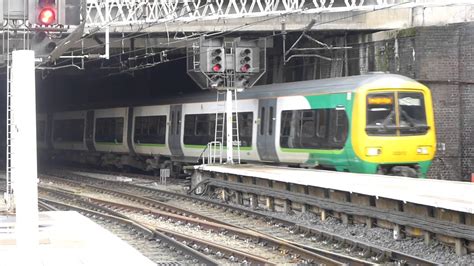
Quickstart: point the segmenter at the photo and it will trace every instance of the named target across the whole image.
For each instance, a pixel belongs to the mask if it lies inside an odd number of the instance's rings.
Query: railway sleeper
[[[330,210],[337,215],[339,219],[346,219],[348,223],[354,216],[365,217],[368,227],[375,225],[393,230],[395,239],[401,239],[407,232],[409,236],[424,237],[428,244],[433,235],[442,242],[450,245],[454,245],[455,251],[458,255],[463,255],[472,250],[474,238],[474,227],[472,223],[467,224],[462,219],[446,218],[444,219],[439,215],[433,217],[429,215],[421,215],[416,211],[409,211],[410,207],[407,208],[403,203],[387,199],[379,199],[374,203],[369,197],[368,204],[359,205],[357,201],[353,202],[349,201],[347,195],[351,198],[349,193],[332,193],[337,196],[320,198],[315,196],[263,187],[214,179],[208,179],[208,185],[218,188],[224,187],[228,190],[243,193],[253,194],[265,196],[276,201],[304,203],[322,209],[321,216],[323,220],[325,215],[324,210]],[[343,199],[337,201],[336,198]]]

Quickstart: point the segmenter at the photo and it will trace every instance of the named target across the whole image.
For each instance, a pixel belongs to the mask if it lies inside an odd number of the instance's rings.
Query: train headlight
[[[422,155],[428,155],[430,152],[430,147],[428,146],[418,146],[417,149],[417,154]]]
[[[382,148],[378,147],[366,147],[366,156],[377,156],[381,154],[382,152]]]

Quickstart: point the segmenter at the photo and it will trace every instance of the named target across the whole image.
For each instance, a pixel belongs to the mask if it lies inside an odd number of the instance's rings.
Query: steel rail
[[[327,231],[311,228],[296,223],[292,221],[267,215],[241,207],[218,202],[191,195],[187,195],[143,186],[98,178],[77,174],[66,174],[69,182],[71,177],[75,180],[80,180],[90,182],[101,182],[108,185],[120,186],[124,186],[138,190],[151,192],[160,197],[164,196],[176,199],[186,199],[196,203],[208,204],[233,211],[233,212],[245,214],[265,220],[270,220],[274,223],[279,224],[288,228],[293,228],[299,232],[308,234],[314,237],[328,240],[337,243],[343,243],[348,249],[359,250],[362,257],[368,257],[375,254],[375,258],[381,260],[392,260],[400,262],[408,262],[411,264],[434,265],[434,262],[426,260],[407,254],[401,253],[391,249],[384,248],[355,240]],[[318,250],[314,248],[305,246],[298,243],[293,244],[309,250],[316,253]],[[59,179],[64,181],[64,177]]]
[[[274,237],[238,227],[220,222],[211,222],[200,220],[194,218],[168,213],[161,211],[156,211],[152,209],[106,200],[98,199],[94,197],[74,194],[65,190],[56,190],[49,188],[41,188],[39,189],[48,193],[53,193],[70,199],[76,201],[81,201],[82,204],[91,206],[93,208],[100,209],[107,212],[112,212],[110,207],[103,207],[104,204],[117,207],[125,208],[139,212],[143,212],[181,221],[186,224],[196,224],[203,228],[215,230],[217,232],[227,231],[227,233],[231,233],[244,239],[252,239],[260,243],[264,242],[271,246],[297,255],[302,260],[313,263],[318,263],[328,265],[340,265],[341,260],[345,263],[369,264],[366,262],[344,256],[337,258],[333,253],[330,259],[321,252],[316,253],[300,247],[288,242],[288,241],[277,239]],[[114,215],[119,216],[125,219],[127,217],[115,212]],[[162,232],[165,229],[154,228]],[[150,199],[143,198],[143,200],[148,200]],[[242,257],[243,253],[238,255]]]
[[[213,222],[220,223],[220,221],[211,217],[204,216],[194,212],[190,212],[180,208],[171,205],[155,199],[142,197],[128,193],[111,189],[104,188],[97,185],[87,184],[82,183],[79,181],[72,180],[68,180],[68,182],[73,183],[80,187],[86,187],[98,191],[109,194],[114,194],[123,198],[134,201],[163,210],[167,212],[196,218]],[[43,175],[40,177],[53,179],[58,182],[65,182],[65,180],[63,179],[51,176],[45,176]],[[113,183],[116,185],[118,183]],[[96,179],[99,180],[104,180],[100,179]]]
[[[145,235],[152,239],[158,239],[163,242],[167,243],[167,245],[175,247],[176,249],[180,249],[183,253],[196,259],[196,264],[215,265],[219,265],[218,262],[199,252],[187,246],[167,235],[132,219],[125,218],[118,216],[104,213],[60,202],[49,199],[42,198],[41,200],[51,205],[58,205],[63,207],[69,209],[75,210],[81,213],[88,213],[92,215],[108,219],[131,226],[144,235]]]

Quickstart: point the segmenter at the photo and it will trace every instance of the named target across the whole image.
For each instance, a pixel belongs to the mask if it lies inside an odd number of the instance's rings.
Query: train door
[[[275,141],[276,119],[276,98],[274,99],[260,99],[259,104],[258,117],[260,122],[259,122],[257,130],[257,148],[261,161],[270,161],[277,162],[278,160],[276,149]]]
[[[86,146],[89,151],[95,151],[94,140],[94,121],[95,119],[94,114],[94,110],[89,110],[86,115],[85,132],[85,138]]]
[[[184,155],[181,146],[181,123],[182,109],[182,105],[171,105],[170,108],[170,123],[168,139],[169,146],[172,156],[176,156],[180,157]]]

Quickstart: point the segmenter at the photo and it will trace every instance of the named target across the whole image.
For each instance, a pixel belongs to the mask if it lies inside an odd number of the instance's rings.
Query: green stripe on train
[[[337,94],[330,94],[306,96],[305,97],[312,109],[332,109],[344,107],[347,114],[349,126],[349,131],[347,135],[347,139],[343,149],[335,150],[301,149],[307,151],[309,156],[305,164],[321,165],[333,167],[339,171],[343,171],[358,172],[353,166],[355,162],[350,163],[349,158],[356,158],[352,147],[350,131],[352,120],[352,110],[354,97],[353,93],[341,93]]]

